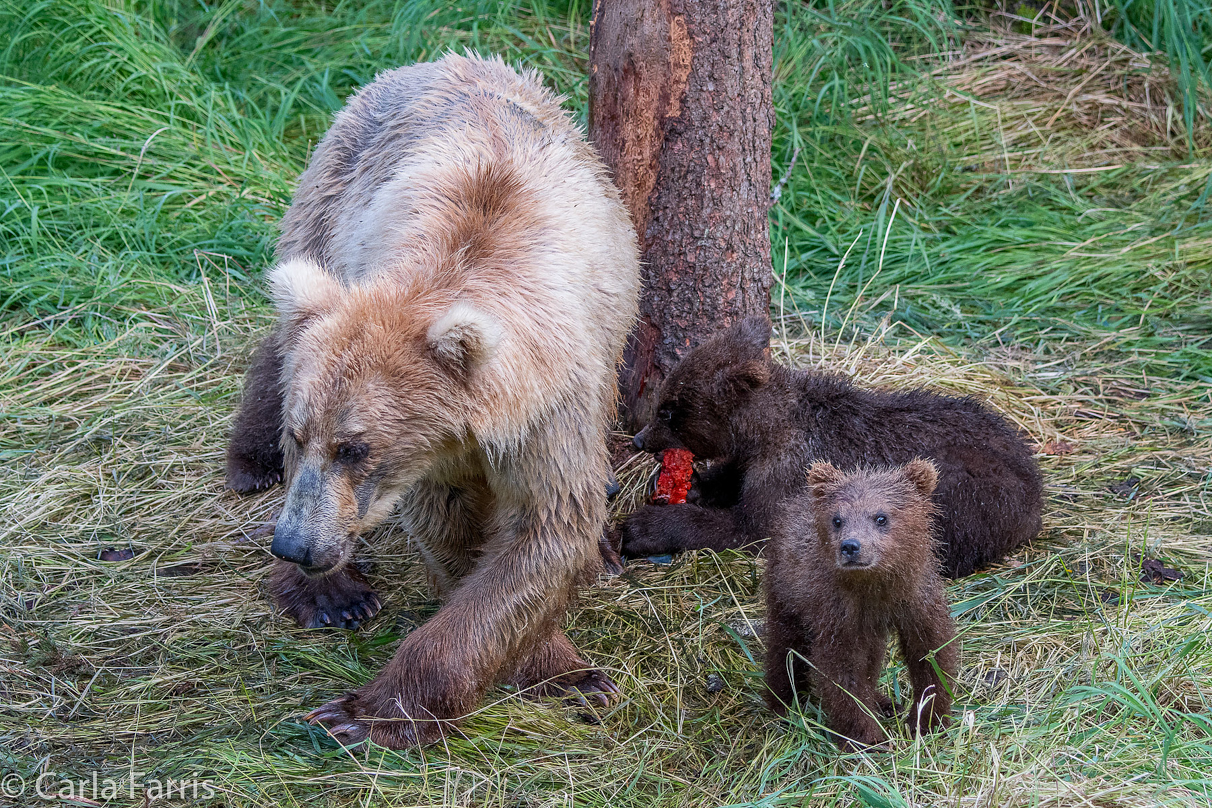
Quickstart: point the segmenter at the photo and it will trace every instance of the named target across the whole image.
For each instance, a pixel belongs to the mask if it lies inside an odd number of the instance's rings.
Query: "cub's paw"
[[[283,459],[280,453],[273,457],[253,456],[229,450],[226,463],[226,486],[239,493],[249,493],[270,487],[281,482],[283,477]]]
[[[930,733],[944,729],[951,724],[951,719],[948,714],[933,710],[930,703],[914,703],[911,707],[907,722],[910,733],[914,735]]]
[[[434,743],[444,735],[443,722],[433,718],[420,719],[409,716],[401,709],[399,700],[390,700],[385,704],[376,705],[364,694],[356,691],[329,702],[304,716],[310,724],[321,726],[334,739],[346,746],[357,744],[368,739],[386,748],[401,749]]]
[[[622,573],[624,568],[622,560],[611,541],[608,530],[604,530],[599,539],[599,549],[604,571],[611,576],[616,576]]]
[[[889,747],[887,736],[876,722],[872,721],[870,723],[851,727],[845,730],[834,731],[834,739],[840,749],[844,752],[877,751],[887,751]]]
[[[347,566],[336,572],[322,577],[309,577],[295,565],[278,559],[271,574],[270,585],[276,604],[303,628],[335,627],[353,630],[379,612],[382,606],[380,599],[362,575],[354,567]]]
[[[624,520],[619,527],[620,545],[622,556],[633,558],[673,553],[683,550],[682,544],[678,539],[680,533],[678,511],[686,506],[676,505],[645,506]]]

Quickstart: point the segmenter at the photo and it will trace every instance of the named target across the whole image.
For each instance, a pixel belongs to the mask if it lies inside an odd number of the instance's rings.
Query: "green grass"
[[[397,640],[433,610],[415,552],[390,528],[371,538],[385,613],[358,634],[299,631],[274,614],[261,591],[267,539],[255,531],[279,503],[280,490],[247,499],[223,491],[220,460],[249,346],[271,317],[259,284],[296,177],[344,96],[382,69],[460,47],[494,51],[539,70],[585,116],[589,3],[181,2],[0,1],[0,592],[0,774],[80,778],[205,779],[220,791],[209,805],[1200,805],[1212,799],[1212,579],[1212,130],[1206,117],[1207,30],[1195,4],[1136,4],[1094,26],[1037,15],[1028,23],[930,0],[818,2],[780,6],[776,19],[775,178],[800,154],[772,216],[780,358],[799,365],[825,362],[870,384],[928,384],[989,399],[1039,442],[1049,491],[1045,535],[1015,558],[949,588],[965,639],[956,727],[922,742],[900,737],[890,753],[842,757],[823,737],[811,706],[789,726],[771,718],[760,700],[760,559],[701,553],[660,568],[641,563],[587,591],[568,623],[575,643],[622,684],[627,698],[589,724],[577,708],[526,703],[499,690],[449,743],[411,752],[345,751],[297,720],[300,713],[367,679],[388,659]],[[1139,581],[1140,553],[1181,569],[1184,580],[1163,586]],[[636,457],[620,473],[635,492],[648,467]],[[98,560],[105,548],[130,549],[131,560]],[[142,789],[108,804],[143,805]],[[885,683],[904,692],[899,664]],[[28,793],[0,805],[42,804]]]

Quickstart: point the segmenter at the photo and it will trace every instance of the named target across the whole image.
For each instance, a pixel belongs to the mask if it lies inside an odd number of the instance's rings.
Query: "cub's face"
[[[349,561],[357,535],[385,520],[401,495],[427,472],[438,455],[463,440],[467,433],[467,380],[487,359],[496,341],[495,321],[483,313],[461,303],[439,307],[408,307],[407,301],[386,300],[372,289],[345,289],[310,262],[288,262],[276,270],[273,283],[290,349],[284,359],[284,420],[282,438],[288,483],[287,497],[275,529],[272,552],[314,574],[328,573]]]
[[[809,473],[817,532],[825,555],[841,571],[884,570],[912,570],[929,561],[931,551],[929,539],[931,506],[929,497],[936,485],[936,470],[928,461],[916,460],[906,466],[882,472],[861,471],[846,475],[828,463],[814,463]]]
[[[662,385],[654,418],[635,438],[636,447],[653,453],[672,448],[685,448],[701,459],[722,459],[732,454],[731,423],[736,412],[770,376],[769,361],[766,355],[769,337],[769,325],[763,318],[749,318],[712,337],[689,353],[673,370]]]

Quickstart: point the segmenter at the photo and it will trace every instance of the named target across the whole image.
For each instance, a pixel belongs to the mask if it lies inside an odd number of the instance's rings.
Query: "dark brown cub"
[[[805,491],[804,468],[821,459],[847,469],[869,464],[902,465],[920,456],[933,460],[940,476],[933,500],[940,518],[938,553],[948,577],[964,576],[1005,555],[1037,535],[1041,526],[1042,482],[1033,453],[1020,433],[999,415],[973,398],[952,397],[925,390],[895,392],[861,389],[839,375],[782,367],[769,358],[769,324],[755,317],[719,333],[691,351],[662,384],[656,418],[635,437],[638,446],[652,452],[680,446],[712,465],[699,479],[687,504],[643,508],[623,522],[620,532],[623,553],[634,557],[700,548],[723,549],[760,545],[770,534],[782,500]]]

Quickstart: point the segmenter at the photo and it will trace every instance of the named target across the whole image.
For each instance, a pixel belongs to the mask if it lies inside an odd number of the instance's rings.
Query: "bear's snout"
[[[633,438],[633,445],[637,450],[644,451],[646,438],[651,429],[651,425],[649,425],[640,430]]]
[[[322,574],[331,570],[340,564],[349,547],[341,538],[344,532],[339,525],[338,514],[340,510],[339,497],[323,471],[313,465],[304,465],[297,474],[289,490],[281,513],[276,524],[270,553],[279,558],[297,564],[307,573]]]
[[[854,539],[846,539],[841,544],[839,549],[842,557],[845,562],[852,563],[858,560],[860,556],[862,548],[861,543]]]

